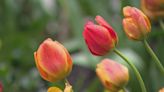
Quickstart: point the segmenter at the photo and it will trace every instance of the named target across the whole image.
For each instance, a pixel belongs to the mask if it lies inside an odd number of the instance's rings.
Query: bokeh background
[[[152,59],[149,55],[145,50],[141,42],[135,42],[127,39],[122,27],[122,7],[129,5],[134,6],[140,9],[140,0],[0,0],[0,80],[3,85],[4,92],[46,92],[47,88],[51,86],[57,86],[63,89],[64,85],[64,81],[60,81],[55,83],[50,83],[42,79],[39,74],[35,65],[33,54],[37,49],[41,42],[48,37],[58,41],[64,45],[69,51],[73,59],[74,64],[73,69],[68,79],[72,85],[75,92],[103,92],[104,88],[97,77],[95,73],[95,68],[97,63],[104,58],[111,58],[125,65],[127,65],[122,59],[111,52],[110,54],[103,57],[96,57],[91,55],[86,46],[83,39],[82,35],[84,23],[88,20],[94,20],[96,15],[100,15],[104,17],[108,21],[118,34],[119,38],[119,42],[117,48],[121,50],[136,66],[139,70],[144,80],[148,92],[157,92],[160,88],[164,87],[164,77],[160,73]],[[148,41],[155,52],[164,65],[164,31],[158,21],[152,21],[152,31],[149,36]],[[130,81],[126,88],[131,92],[141,92],[137,79],[134,75],[133,71],[129,67],[130,75]]]

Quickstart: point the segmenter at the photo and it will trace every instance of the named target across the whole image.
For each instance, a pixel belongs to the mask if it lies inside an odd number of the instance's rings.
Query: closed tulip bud
[[[151,30],[151,27],[150,22],[146,15],[141,11],[138,9],[134,7],[126,6],[128,7],[124,7],[123,9],[123,13],[125,17],[123,20],[123,24],[124,30],[126,34],[128,37],[129,38],[135,40],[142,40],[146,38],[148,34]]]
[[[112,92],[117,92],[121,90],[128,82],[129,81],[129,77],[128,68],[112,60],[108,59],[105,59],[103,60],[97,65],[96,72],[103,85],[104,85],[106,89]]]
[[[0,92],[3,92],[3,86],[1,82],[0,83]]]
[[[63,92],[60,88],[56,87],[52,87],[48,88],[47,92]]]
[[[48,88],[48,91],[46,92],[63,92],[60,88],[56,87],[52,87]],[[72,87],[70,84],[66,83],[65,86],[64,92],[73,92]]]
[[[163,18],[164,16],[164,6],[163,8],[164,4],[164,0],[141,0],[141,6],[144,13],[150,18],[154,20],[161,18]]]
[[[164,92],[164,88],[163,88],[158,91],[160,92]]]
[[[39,71],[42,78],[50,82],[53,82],[63,79],[71,72],[72,68],[72,60],[68,52],[65,47],[58,42],[56,41],[54,41],[49,38],[47,39],[40,45],[38,49],[34,54],[36,65]]]
[[[64,92],[73,92],[72,86],[68,83],[65,83],[65,87]]]
[[[113,28],[100,16],[96,16],[95,20],[97,21],[98,25],[93,23],[93,22],[90,21],[85,24],[83,34],[85,41],[90,51],[93,55],[101,56],[106,54],[112,49],[115,47],[118,41],[118,38],[116,32],[114,32]]]

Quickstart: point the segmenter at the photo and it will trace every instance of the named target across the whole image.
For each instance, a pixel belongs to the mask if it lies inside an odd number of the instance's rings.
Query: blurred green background
[[[34,51],[36,51],[41,42],[45,39],[49,37],[62,43],[69,51],[73,59],[74,65],[73,70],[68,78],[68,79],[73,86],[74,92],[103,92],[104,88],[97,77],[95,73],[95,68],[97,63],[103,58],[111,58],[123,64],[127,65],[121,58],[112,53],[103,57],[96,57],[91,55],[87,48],[85,44],[82,36],[83,28],[85,21],[89,19],[93,21],[96,15],[100,15],[104,17],[108,21],[118,34],[119,38],[119,43],[117,47],[136,65],[140,72],[144,80],[148,92],[157,92],[160,88],[164,87],[164,77],[159,72],[156,66],[149,55],[145,50],[140,42],[135,42],[127,39],[123,31],[122,26],[122,7],[129,5],[134,6],[140,8],[140,0],[0,0],[0,80],[3,84],[4,88],[4,92],[46,92],[47,88],[51,86],[57,86],[63,89],[64,85],[64,81],[60,81],[56,83],[51,83],[47,82],[41,78],[36,68],[33,55]],[[148,39],[148,41],[155,52],[164,65],[164,31],[160,26],[158,22],[152,22],[152,31]],[[138,82],[135,77],[133,72],[129,67],[130,75],[130,81],[126,88],[131,92],[141,92]]]

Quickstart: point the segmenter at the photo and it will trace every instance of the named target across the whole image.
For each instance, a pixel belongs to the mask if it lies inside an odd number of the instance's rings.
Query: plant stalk
[[[154,60],[154,61],[164,76],[164,68],[160,61],[156,55],[151,48],[147,42],[145,38],[143,41],[143,43],[146,49],[151,56]]]
[[[134,67],[133,63],[130,62],[119,50],[115,49],[114,48],[114,52],[118,55],[124,60],[127,62],[125,63],[129,63],[128,64],[133,70],[139,82],[142,92],[147,92],[146,89],[144,82],[142,79],[142,78],[139,72],[135,66]]]

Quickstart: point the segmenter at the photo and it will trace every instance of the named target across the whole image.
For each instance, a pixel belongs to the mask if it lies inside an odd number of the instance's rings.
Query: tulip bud
[[[64,92],[73,92],[72,86],[68,83],[65,83],[65,87]]]
[[[72,87],[70,84],[66,83],[65,82],[65,87],[64,92],[73,92]],[[63,92],[60,88],[56,87],[50,87],[47,92]]]
[[[92,23],[94,22],[89,21],[85,24],[83,34],[85,41],[90,51],[93,55],[101,56],[106,54],[112,49],[115,47],[118,41],[118,40],[116,32],[114,32],[113,28],[100,16],[96,16],[95,20],[96,20],[99,25]]]
[[[164,0],[141,0],[141,6],[144,13],[150,18],[154,20],[156,19],[163,18],[164,16],[164,6],[163,8],[164,4]]]
[[[104,85],[106,89],[112,92],[117,92],[121,90],[127,83],[129,79],[129,77],[128,68],[112,60],[108,59],[105,59],[103,60],[97,65],[96,72],[103,85]]]
[[[0,92],[3,92],[3,86],[1,82],[0,83]]]
[[[125,17],[123,20],[123,24],[124,30],[126,34],[130,39],[137,40],[142,40],[147,37],[148,33],[151,31],[151,27],[150,22],[146,15],[138,9],[134,7],[126,6],[128,7],[124,7],[123,9],[123,13]]]
[[[164,92],[164,88],[163,88],[158,91],[160,92]]]
[[[62,92],[62,90],[60,88],[56,87],[52,87],[48,88],[48,91],[46,92]]]
[[[56,41],[54,41],[49,38],[47,39],[40,45],[38,49],[34,54],[36,65],[39,71],[42,78],[50,82],[54,82],[60,80],[64,78],[71,72],[72,68],[72,60],[68,52],[65,47],[58,42]]]

